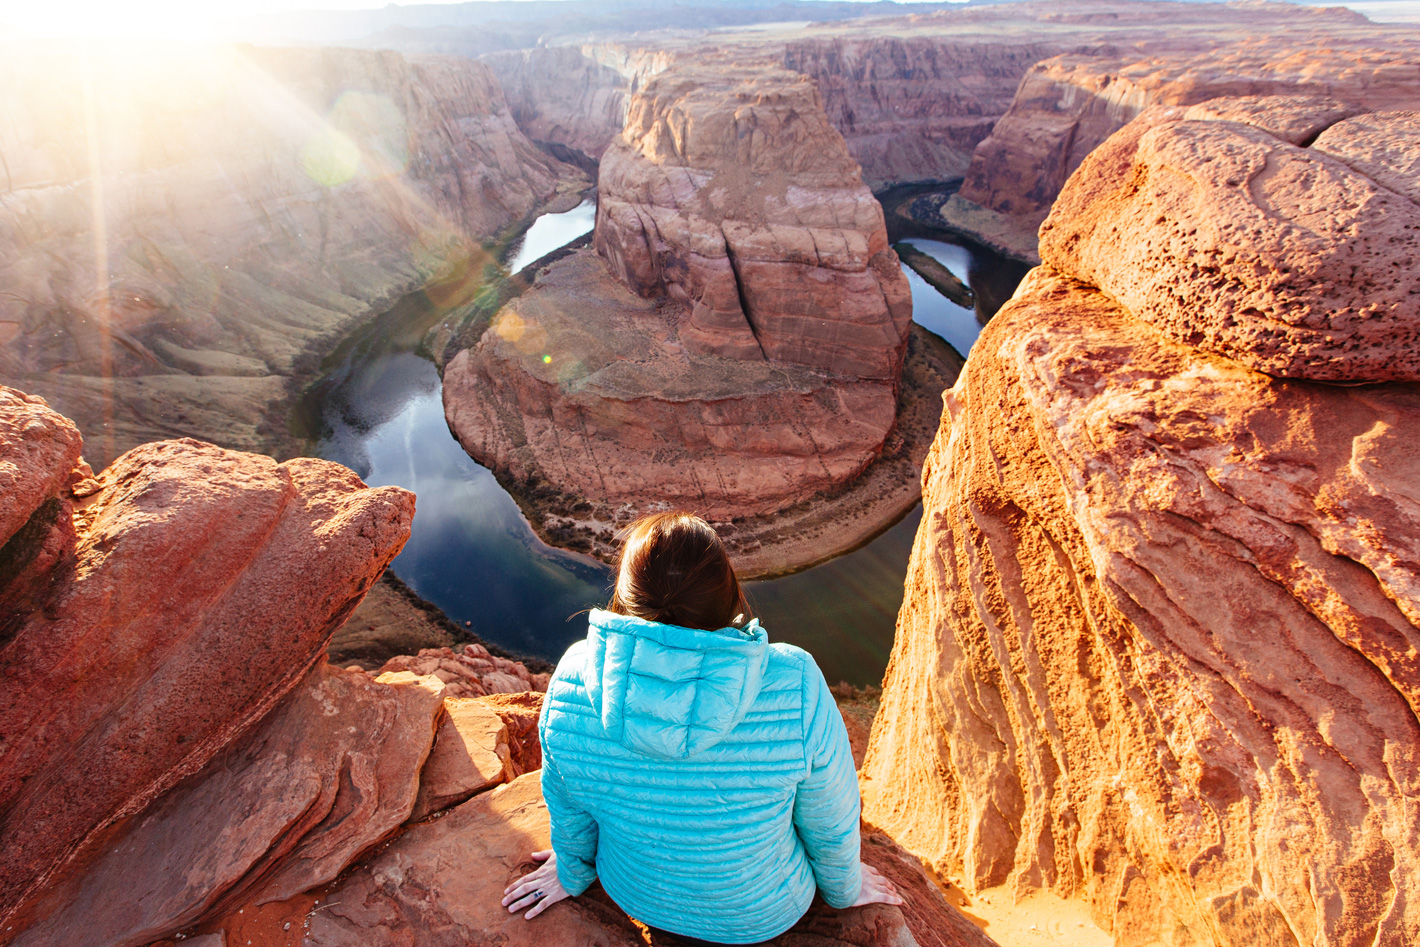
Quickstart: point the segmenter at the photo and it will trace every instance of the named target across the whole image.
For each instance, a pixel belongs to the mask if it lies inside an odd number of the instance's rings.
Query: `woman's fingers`
[[[532,858],[537,861],[545,861],[553,855],[553,850],[546,850],[531,853]]]

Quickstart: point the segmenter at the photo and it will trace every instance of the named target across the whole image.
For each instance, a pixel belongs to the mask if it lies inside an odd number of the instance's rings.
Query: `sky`
[[[156,38],[199,38],[213,34],[213,23],[228,17],[286,12],[300,10],[344,10],[380,8],[389,5],[389,0],[0,0],[0,24],[29,34],[44,35],[146,36]],[[421,3],[457,3],[465,0],[417,0]]]
[[[0,0],[0,25],[35,35],[145,36],[155,38],[202,38],[212,35],[214,22],[228,17],[317,9],[372,9],[389,5],[388,0]],[[1415,18],[1420,2],[1346,2],[1340,4],[1358,9],[1378,20]],[[420,0],[425,3],[464,2],[460,0]],[[1402,8],[1409,8],[1410,16],[1396,16]]]

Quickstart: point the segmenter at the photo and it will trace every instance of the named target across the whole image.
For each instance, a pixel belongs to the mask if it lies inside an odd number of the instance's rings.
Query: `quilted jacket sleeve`
[[[858,898],[861,882],[859,825],[860,805],[859,790],[846,728],[821,672],[810,660],[804,670],[804,715],[807,774],[798,787],[793,812],[794,825],[806,849],[818,887],[828,904],[835,908],[848,907]]]
[[[561,776],[552,759],[544,756],[541,779],[542,794],[549,813],[551,828],[551,845],[556,857],[558,879],[569,896],[576,896],[585,891],[597,877],[595,863],[598,840],[598,826],[593,817],[574,802],[568,794]]]

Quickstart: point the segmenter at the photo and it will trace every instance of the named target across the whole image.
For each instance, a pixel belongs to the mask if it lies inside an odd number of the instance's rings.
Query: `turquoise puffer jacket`
[[[846,730],[822,674],[807,651],[769,642],[759,623],[713,631],[692,630],[594,609],[587,639],[570,647],[551,679],[540,722],[543,758],[541,785],[550,816],[559,880],[570,895],[580,894],[599,876],[606,891],[628,914],[656,928],[722,943],[752,943],[781,934],[803,915],[818,888],[832,907],[847,907],[859,894],[859,793]]]

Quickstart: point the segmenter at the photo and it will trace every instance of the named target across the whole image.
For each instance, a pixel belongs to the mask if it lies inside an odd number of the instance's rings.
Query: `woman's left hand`
[[[552,904],[569,897],[558,879],[555,854],[549,850],[532,853],[531,858],[544,863],[507,887],[501,903],[513,914],[528,907],[525,919],[532,919]]]

